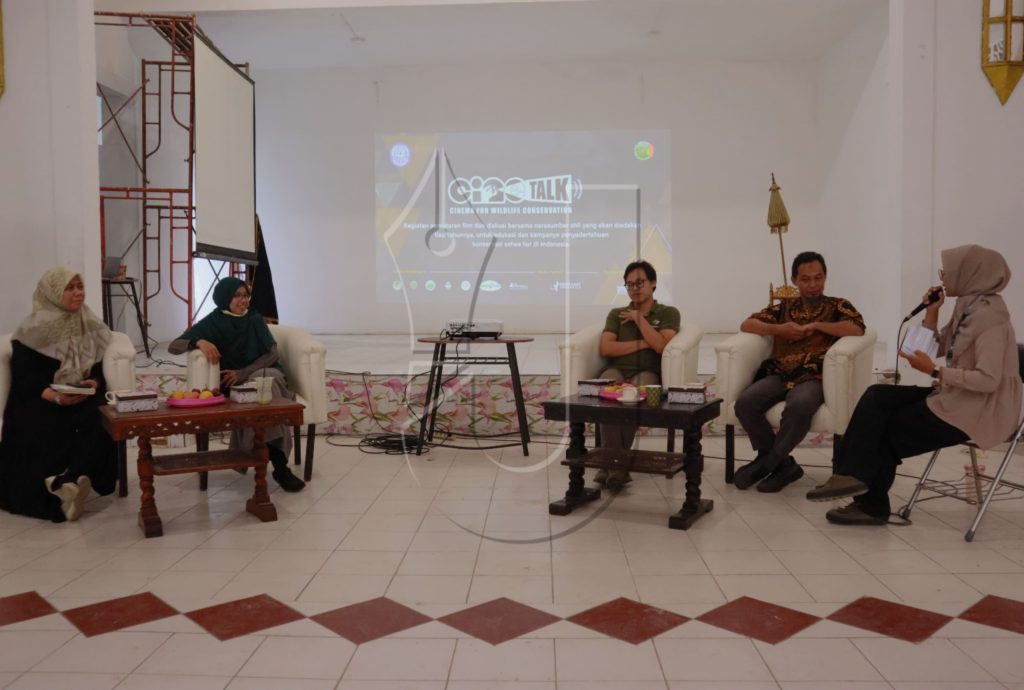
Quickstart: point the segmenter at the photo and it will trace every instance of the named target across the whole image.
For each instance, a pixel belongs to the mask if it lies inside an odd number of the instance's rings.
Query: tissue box
[[[111,394],[113,398],[111,402],[118,412],[135,412],[156,410],[158,407],[158,398],[156,392],[120,392]]]
[[[231,387],[229,396],[231,401],[238,403],[253,403],[257,402],[257,388],[253,385],[240,385]]]
[[[578,395],[588,397],[598,397],[601,391],[604,387],[615,383],[614,379],[604,378],[595,378],[591,379],[578,380]]]
[[[704,404],[707,400],[707,384],[698,382],[696,383],[687,383],[682,386],[669,388],[667,398],[669,403],[694,404]]]

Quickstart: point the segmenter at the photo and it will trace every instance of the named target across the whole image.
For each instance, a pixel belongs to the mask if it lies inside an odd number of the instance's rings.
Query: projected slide
[[[375,143],[377,301],[381,303],[466,304],[479,282],[480,304],[548,304],[564,301],[567,292],[574,303],[602,305],[620,303],[626,294],[622,288],[622,269],[639,254],[658,268],[660,293],[671,294],[671,204],[670,133],[665,130],[638,131],[583,131],[377,135]],[[489,249],[485,273],[478,279]]]

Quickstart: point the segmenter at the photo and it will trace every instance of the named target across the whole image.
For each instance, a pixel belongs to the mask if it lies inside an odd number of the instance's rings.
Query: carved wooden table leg
[[[695,428],[687,428],[684,432],[684,449],[685,499],[681,510],[669,518],[669,528],[685,530],[692,526],[700,516],[713,509],[713,501],[709,499],[701,499],[700,486],[704,461],[701,444],[701,429],[698,424]]]
[[[582,462],[571,462],[569,466],[569,486],[564,498],[549,504],[549,514],[556,515],[567,515],[577,506],[587,503],[600,498],[601,493],[600,489],[585,487],[584,474],[585,469]],[[566,460],[581,460],[587,453],[584,435],[585,424],[581,422],[573,422],[569,424],[570,432],[570,444],[566,451]]]
[[[254,431],[253,453],[257,455],[260,461],[255,468],[255,488],[253,497],[246,502],[246,510],[264,522],[277,521],[277,514],[276,509],[270,499],[267,487],[266,475],[269,455],[264,440],[264,429],[257,427]]]
[[[146,538],[162,536],[163,532],[161,519],[158,514],[154,496],[155,495],[152,450],[149,438],[141,436],[138,439],[138,456],[137,463],[141,492],[141,504],[138,521]]]

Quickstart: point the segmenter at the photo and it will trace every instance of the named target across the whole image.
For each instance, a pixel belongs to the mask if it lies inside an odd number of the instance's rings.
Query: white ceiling
[[[517,62],[585,61],[798,60],[817,60],[865,15],[886,4],[886,0],[587,0],[583,1],[423,5],[240,11],[199,13],[199,24],[224,54],[235,62],[249,62],[254,69],[288,69],[321,67],[410,66],[431,64],[494,63],[502,70],[514,70]]]

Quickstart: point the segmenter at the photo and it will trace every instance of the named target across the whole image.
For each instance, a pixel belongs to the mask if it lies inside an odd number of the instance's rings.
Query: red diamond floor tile
[[[175,615],[179,612],[151,593],[143,593],[64,611],[63,615],[85,635],[90,637],[136,625],[157,620]]]
[[[771,644],[776,644],[785,640],[816,622],[819,618],[802,612],[744,596],[701,615],[696,620]]]
[[[493,645],[513,639],[561,620],[560,618],[539,610],[513,601],[506,598],[500,598],[437,619],[441,622]]]
[[[310,619],[356,644],[364,643],[429,622],[433,619],[405,606],[384,597],[382,597],[315,615]]]
[[[1024,634],[1024,603],[992,595],[988,595],[960,615],[961,619],[1007,630],[1013,632]]]
[[[304,615],[264,594],[192,611],[185,615],[213,635],[222,641],[305,618]]]
[[[584,611],[567,618],[571,622],[632,644],[639,644],[688,621],[689,618],[658,608],[639,603],[626,598],[620,598],[604,604]]]
[[[952,617],[871,597],[863,597],[832,613],[827,619],[914,643],[926,640],[952,619]]]
[[[36,592],[32,591],[0,598],[0,626],[12,624],[55,613],[57,609]]]

